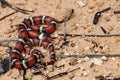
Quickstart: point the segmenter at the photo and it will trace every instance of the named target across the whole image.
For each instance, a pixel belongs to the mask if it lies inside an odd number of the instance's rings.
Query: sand
[[[105,34],[119,34],[120,32],[120,14],[114,14],[114,11],[120,10],[120,0],[9,0],[7,1],[14,5],[23,9],[30,10],[34,11],[34,13],[30,13],[30,15],[26,15],[22,13],[18,12],[8,17],[1,21],[0,22],[0,39],[13,38],[17,38],[18,34],[16,25],[23,21],[25,18],[29,18],[33,16],[46,15],[50,16],[56,19],[57,20],[63,20],[65,16],[69,15],[68,11],[71,9],[74,9],[74,13],[72,17],[67,23],[66,28],[67,26],[66,32],[72,34],[99,34],[104,35],[105,33],[101,30],[101,26],[108,32]],[[60,76],[56,78],[50,80],[62,80],[60,79],[67,80],[96,80],[95,77],[101,75],[109,78],[120,77],[120,58],[118,57],[110,57],[110,58],[103,56],[104,57],[100,57],[96,58],[97,57],[91,58],[87,57],[83,58],[64,58],[66,59],[61,58],[57,59],[56,63],[52,66],[48,66],[46,70],[40,69],[39,67],[40,70],[49,76],[51,76],[57,74],[61,72],[73,70],[73,69],[78,68],[80,68],[67,74],[62,76]],[[72,36],[74,37],[67,37],[67,41],[69,41],[69,44],[58,50],[55,50],[56,54],[63,55],[70,55],[77,54],[79,55],[84,53],[85,54],[94,54],[92,53],[101,54],[119,54],[120,50],[120,37],[84,37],[86,36],[80,37],[82,36],[78,37]],[[7,72],[7,73],[3,74],[0,76],[0,80],[22,80],[22,75],[20,75],[17,69],[12,69]],[[112,8],[110,10],[103,13],[102,14],[100,18],[98,23],[95,25],[93,24],[93,20],[95,13],[104,9],[110,7]],[[45,78],[40,74],[36,75],[32,75],[32,70],[28,69],[27,71],[27,75],[29,79],[30,80],[45,80]],[[0,7],[0,18],[12,12],[14,12],[14,10],[8,7],[4,8]],[[55,47],[59,47],[63,42],[63,37],[59,36],[57,36],[57,38],[52,41],[55,46]],[[60,33],[63,33],[64,25],[63,23],[59,24],[58,23],[57,29],[53,35],[55,36],[56,35]],[[0,56],[3,58],[9,56],[6,52],[7,47],[0,47]],[[97,46],[93,43],[91,42],[96,42]]]

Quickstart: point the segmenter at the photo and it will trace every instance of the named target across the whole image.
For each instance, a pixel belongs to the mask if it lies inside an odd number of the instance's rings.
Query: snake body
[[[49,16],[36,16],[28,19],[26,19],[18,25],[19,39],[16,44],[10,56],[11,58],[12,65],[16,68],[20,70],[26,69],[32,67],[34,64],[39,63],[42,65],[46,66],[47,65],[52,65],[55,61],[56,57],[55,56],[54,47],[52,43],[50,41],[53,39],[50,36],[50,34],[54,32],[56,29],[56,23],[57,23],[55,19]],[[40,61],[40,58],[43,58],[43,56],[39,49],[34,49],[33,46],[44,46],[42,47],[49,50],[50,58],[51,60],[48,62],[43,63],[43,62]],[[27,58],[26,59],[22,59],[21,57],[21,53],[24,51],[27,55],[28,54],[31,56]],[[39,25],[47,25],[47,27],[43,27]]]
[[[54,50],[54,46],[51,41],[52,41],[52,37],[49,35],[54,32],[55,32],[56,28],[56,24],[59,23],[63,23],[64,21],[65,20],[59,21],[49,16],[45,16],[41,15],[42,16],[36,16],[26,19],[18,25],[19,40],[17,42],[10,56],[11,58],[12,66],[20,70],[23,70],[31,67],[37,63],[39,63],[41,65],[45,66],[54,64],[54,63],[56,60],[55,52]],[[41,58],[45,58],[44,57],[40,50],[32,48],[35,46],[42,46],[44,48],[49,50],[50,60],[49,62],[43,62],[42,63]],[[27,54],[31,55],[30,56],[30,57],[23,59],[21,55],[21,54],[23,51]],[[71,8],[70,14],[67,20],[67,21],[71,18],[72,14],[73,12],[74,14],[74,10],[72,9]],[[47,25],[47,27],[39,26],[41,25]]]

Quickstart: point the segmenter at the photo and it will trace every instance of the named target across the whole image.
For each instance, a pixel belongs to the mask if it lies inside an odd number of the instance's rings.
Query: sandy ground
[[[30,13],[30,15],[26,15],[19,12],[1,21],[0,22],[0,39],[11,38],[17,38],[18,34],[16,26],[11,26],[14,25],[18,24],[21,22],[26,18],[28,18],[34,16],[44,15],[48,15],[58,20],[62,20],[64,17],[68,15],[67,12],[70,9],[74,9],[74,14],[72,18],[68,21],[67,22],[67,33],[88,34],[104,34],[100,27],[101,26],[106,30],[108,34],[119,34],[120,32],[120,14],[114,14],[114,11],[119,10],[120,10],[120,0],[9,0],[7,1],[18,7],[29,10],[33,10],[34,12],[35,13]],[[76,68],[80,68],[79,69],[57,78],[51,79],[52,80],[62,80],[60,79],[67,80],[95,80],[95,77],[100,75],[112,77],[120,77],[120,58],[118,57],[113,57],[109,58],[105,57],[95,58],[90,58],[86,57],[84,58],[72,58],[58,59],[54,65],[55,66],[48,66],[46,70],[40,69],[43,72],[49,76],[51,76],[68,70],[68,71],[72,70]],[[89,54],[95,53],[104,54],[119,54],[120,50],[120,37],[71,37],[67,37],[67,40],[71,42],[70,43],[62,48],[58,50],[56,50],[56,54],[61,54],[59,55],[66,54],[64,55],[75,54],[80,54],[84,53]],[[13,69],[0,76],[0,80],[22,80],[22,77],[16,69]],[[112,9],[102,14],[97,25],[95,25],[91,22],[93,22],[94,15],[96,12],[108,7],[112,7],[110,8]],[[28,69],[27,74],[28,78],[31,80],[43,80],[45,79],[41,74],[37,75],[32,75],[32,70]],[[11,9],[7,7],[5,8],[0,7],[0,18],[14,11],[14,10]],[[53,40],[53,42],[55,46],[56,47],[60,46],[63,41],[63,40],[59,35],[58,38]],[[3,59],[9,55],[5,52],[6,48],[4,47],[0,47],[0,55]],[[53,34],[63,33],[63,24],[58,24],[56,32]],[[90,41],[95,41],[98,45],[98,47],[94,46],[94,44]]]

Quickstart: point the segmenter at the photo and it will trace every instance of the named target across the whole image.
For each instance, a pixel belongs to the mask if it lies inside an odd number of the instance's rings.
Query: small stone
[[[91,63],[93,63],[100,66],[104,63],[103,62],[101,59],[93,58],[91,61]]]
[[[88,57],[83,58],[86,60],[84,61],[89,61],[91,59]]]
[[[104,18],[106,21],[110,21],[110,17],[109,16],[105,16]]]
[[[90,14],[93,14],[94,12],[94,10],[90,10],[92,9],[88,10],[89,15]]]
[[[47,68],[49,72],[53,72],[54,70],[54,69],[53,65],[48,65]]]
[[[85,47],[85,50],[90,50],[90,47]]]
[[[44,49],[41,50],[42,53],[46,53],[48,51]]]
[[[45,74],[49,74],[50,73],[47,69],[45,73]]]
[[[87,77],[89,75],[88,72],[84,71],[83,73],[83,77]]]
[[[84,66],[82,66],[81,65],[80,70],[85,71],[86,70]]]
[[[120,62],[117,61],[116,64],[117,64],[117,68],[119,68],[120,66]]]
[[[58,38],[57,36],[57,40],[61,41],[62,39],[63,41],[63,38],[59,36]]]
[[[81,26],[77,23],[74,25],[77,27]]]
[[[113,30],[113,27],[111,26],[110,25],[107,29],[109,32]]]
[[[60,36],[56,33],[55,32],[54,37],[57,37]]]
[[[96,68],[92,71],[97,72],[98,72],[98,68],[97,70]]]
[[[62,66],[64,67],[65,63],[65,60],[59,59],[55,64],[55,66],[59,67],[63,67]]]
[[[108,60],[106,56],[102,56],[101,58],[103,61],[107,61]]]
[[[81,7],[85,7],[87,5],[85,3],[81,1],[77,1],[77,4]]]
[[[75,47],[75,43],[71,43],[70,45],[71,47]]]
[[[77,61],[79,64],[83,62],[82,61],[81,59]]]
[[[102,76],[106,77],[109,77],[112,73],[113,72],[109,71]]]
[[[114,57],[112,57],[112,60],[115,61],[117,59]]]
[[[68,75],[67,75],[69,79],[75,78],[73,77],[76,76],[72,73],[68,73]]]
[[[70,59],[69,65],[76,65],[78,61],[77,59],[72,59],[74,58]]]
[[[95,4],[89,4],[88,7],[90,9],[94,9],[95,8]]]
[[[58,45],[60,41],[56,39],[54,44],[57,45]]]
[[[103,48],[103,50],[108,49],[110,47],[107,45],[106,44]]]

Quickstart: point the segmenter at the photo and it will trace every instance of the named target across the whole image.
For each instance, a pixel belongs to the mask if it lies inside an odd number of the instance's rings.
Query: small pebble
[[[75,47],[75,43],[71,43],[70,45],[71,47]]]
[[[75,26],[78,27],[81,25],[77,23],[76,22]]]
[[[72,73],[68,73],[68,75],[67,75],[69,79],[75,78],[73,77],[76,76]]]
[[[94,68],[93,72],[94,70],[94,72],[98,72],[98,69]]]
[[[100,66],[104,63],[103,62],[101,59],[93,58],[91,61],[91,63],[93,63]]]
[[[103,50],[108,49],[110,47],[107,45],[106,44],[103,48]]]
[[[106,56],[102,56],[101,58],[103,61],[107,61],[108,60]]]
[[[87,5],[85,3],[81,1],[77,1],[77,4],[81,7],[85,7]]]
[[[53,65],[48,65],[47,68],[49,72],[53,72],[54,70],[54,69]]]
[[[86,69],[83,65],[82,67],[81,65],[80,70],[85,71]]]
[[[86,60],[84,61],[89,61],[91,59],[88,57],[83,58]]]
[[[109,77],[112,73],[109,71],[105,73],[104,76],[105,77]]]
[[[90,47],[85,47],[85,50],[90,50]]]
[[[79,64],[83,62],[82,61],[81,59],[77,61]]]
[[[113,27],[111,26],[110,25],[107,29],[109,32],[113,30]]]
[[[110,17],[108,16],[106,16],[104,17],[105,21],[110,21]]]
[[[42,53],[46,53],[48,51],[44,49],[41,50]]]
[[[83,73],[83,77],[87,77],[89,75],[88,72],[84,71]]]
[[[88,5],[89,10],[90,9],[94,9],[95,8],[95,4],[92,3]]]
[[[120,66],[120,62],[117,61],[116,63],[117,65],[118,70]]]
[[[64,39],[61,37],[57,37],[56,41],[55,39],[55,44],[60,44],[58,43]]]
[[[70,60],[69,65],[76,65],[78,61],[77,59],[73,59],[73,58],[69,60],[69,62]]]
[[[117,59],[114,57],[112,57],[112,60],[115,61]]]
[[[55,37],[59,37],[58,33],[56,32],[51,36]]]

